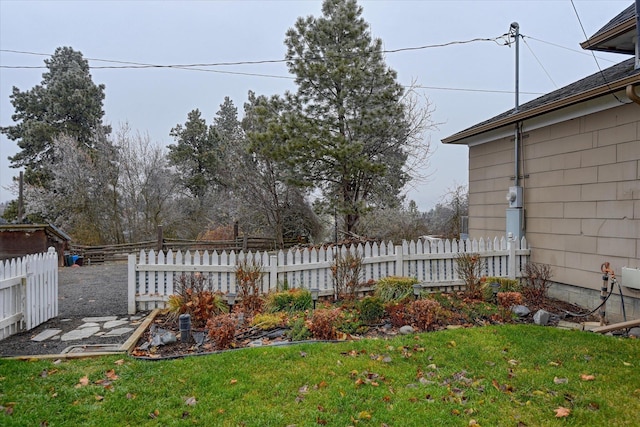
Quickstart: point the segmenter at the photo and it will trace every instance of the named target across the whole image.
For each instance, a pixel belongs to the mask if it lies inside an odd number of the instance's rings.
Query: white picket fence
[[[169,252],[141,251],[138,256],[130,254],[128,258],[128,312],[133,315],[137,310],[149,310],[155,308],[164,308],[169,296],[174,293],[174,283],[182,274],[200,272],[207,278],[212,291],[237,293],[235,270],[238,262],[247,259],[262,266],[264,273],[261,285],[262,293],[281,288],[285,282],[289,288],[320,289],[320,295],[332,295],[334,290],[331,269],[337,248],[296,249],[274,253],[264,252],[249,253],[221,252]],[[517,278],[529,258],[530,252],[525,237],[520,241],[508,241],[504,238],[459,241],[417,242],[405,242],[401,245],[368,243],[349,249],[359,253],[363,261],[363,282],[375,281],[388,276],[408,276],[417,278],[424,288],[444,290],[451,288],[459,288],[462,284],[456,273],[456,255],[461,252],[477,253],[486,261],[485,276]],[[341,248],[342,253],[346,253],[347,249]]]
[[[31,255],[0,262],[0,340],[21,331],[31,329],[58,315],[58,257],[54,248],[49,248],[48,252]]]

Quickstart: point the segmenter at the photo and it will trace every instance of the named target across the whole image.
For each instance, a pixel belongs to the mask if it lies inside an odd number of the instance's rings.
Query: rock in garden
[[[286,331],[283,329],[277,329],[273,331],[266,335],[267,338],[272,339],[279,338],[285,335]]]
[[[530,314],[530,310],[525,306],[521,305],[514,305],[511,309],[513,313],[515,313],[517,316],[522,317],[526,316]]]
[[[199,346],[203,344],[205,340],[205,332],[201,331],[192,331],[192,337],[197,346]]]
[[[176,337],[173,333],[166,331],[165,333],[159,334],[154,335],[150,345],[154,347],[165,345],[177,342],[177,338]]]
[[[538,325],[545,326],[548,324],[550,317],[550,313],[542,309],[539,309],[534,315],[533,319],[535,324]]]
[[[413,327],[409,325],[405,325],[400,328],[399,331],[400,334],[406,335],[414,333],[414,329]]]
[[[634,327],[629,330],[628,336],[634,338],[640,338],[640,327]]]
[[[246,346],[251,347],[259,347],[263,346],[263,344],[262,340],[256,340],[252,341]]]

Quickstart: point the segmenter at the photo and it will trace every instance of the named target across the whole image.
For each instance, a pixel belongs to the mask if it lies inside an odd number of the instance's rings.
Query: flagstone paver
[[[37,335],[35,337],[31,338],[31,341],[41,342],[45,340],[49,339],[60,333],[63,330],[59,329],[45,329]]]
[[[113,321],[117,319],[117,316],[104,316],[100,317],[88,317],[82,318],[83,322],[102,322]]]
[[[111,329],[129,323],[127,320],[112,320],[104,323],[103,328],[106,329]]]
[[[121,328],[117,328],[110,331],[106,332],[101,336],[105,337],[108,337],[119,336],[129,332],[133,330],[135,328],[127,327],[123,327]]]
[[[95,326],[97,327],[78,328],[64,334],[61,338],[62,341],[78,340],[87,338],[91,336],[100,330],[100,326]]]
[[[93,327],[100,327],[100,324],[96,322],[87,322],[78,327],[80,328]]]

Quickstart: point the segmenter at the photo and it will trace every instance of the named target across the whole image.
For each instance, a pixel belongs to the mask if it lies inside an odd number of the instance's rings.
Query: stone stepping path
[[[133,331],[141,322],[141,316],[124,317],[119,319],[117,316],[106,316],[102,317],[86,317],[82,319],[83,323],[73,330],[63,333],[62,329],[46,329],[36,335],[30,341],[41,342],[48,340],[73,341],[86,339],[92,336],[107,337],[115,337],[124,335]]]

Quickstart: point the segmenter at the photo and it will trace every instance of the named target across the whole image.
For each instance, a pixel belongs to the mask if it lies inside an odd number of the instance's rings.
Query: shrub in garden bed
[[[287,318],[284,312],[278,312],[276,313],[264,313],[256,314],[251,321],[251,325],[260,329],[264,330],[268,330],[280,327],[286,326],[287,322]]]
[[[393,301],[401,301],[409,298],[413,298],[413,285],[418,283],[417,279],[412,277],[390,276],[381,279],[378,281],[374,295],[380,299],[381,301],[385,303]]]
[[[411,325],[420,331],[426,331],[433,330],[437,324],[443,311],[441,306],[437,301],[430,299],[420,299],[415,301],[414,301],[408,305],[408,315]]]
[[[202,273],[194,273],[192,274],[182,274],[176,283],[175,289],[176,293],[170,296],[168,300],[168,309],[171,317],[175,320],[182,314],[191,314],[192,323],[195,328],[202,328],[207,322],[213,316],[228,312],[228,306],[221,293],[208,290],[210,287],[210,282]]]
[[[361,320],[365,323],[372,324],[380,321],[384,314],[384,307],[381,299],[377,297],[373,296],[368,296],[358,301],[356,305],[359,312],[359,316]]]
[[[232,314],[224,314],[215,316],[208,320],[207,325],[209,338],[212,339],[217,349],[223,349],[230,348],[235,339],[237,318]]]
[[[265,299],[264,310],[271,313],[278,312],[289,312],[289,313],[308,310],[312,307],[312,302],[311,293],[305,289],[291,289],[283,291],[269,293]]]

